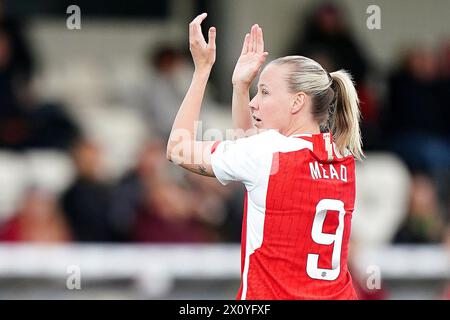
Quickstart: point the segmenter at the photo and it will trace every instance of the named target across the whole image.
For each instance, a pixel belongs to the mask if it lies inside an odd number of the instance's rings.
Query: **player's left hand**
[[[268,52],[264,51],[263,29],[258,25],[256,24],[251,27],[250,33],[246,34],[243,45],[242,51],[234,70],[232,77],[232,81],[233,85],[243,85],[247,88],[249,88],[256,77],[266,59]]]

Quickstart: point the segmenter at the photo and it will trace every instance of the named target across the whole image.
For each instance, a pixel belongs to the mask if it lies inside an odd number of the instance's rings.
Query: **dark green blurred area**
[[[126,1],[116,0],[102,0],[98,1],[82,0],[41,0],[37,1],[17,0],[8,0],[4,1],[7,14],[23,17],[42,16],[57,16],[65,14],[67,7],[71,5],[77,5],[82,9],[83,15],[93,17],[135,18],[167,18],[169,11],[169,1],[163,1],[131,0]]]

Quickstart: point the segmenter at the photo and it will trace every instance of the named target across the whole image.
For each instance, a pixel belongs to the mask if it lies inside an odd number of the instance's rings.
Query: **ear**
[[[302,110],[306,103],[306,94],[303,92],[297,92],[299,93],[295,94],[293,104],[292,102],[291,113],[294,114],[295,114]]]

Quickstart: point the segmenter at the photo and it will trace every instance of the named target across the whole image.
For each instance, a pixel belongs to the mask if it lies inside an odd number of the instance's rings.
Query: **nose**
[[[256,96],[257,98],[256,94],[251,101],[249,103],[249,108],[253,110],[257,110],[258,108],[258,104],[256,100]]]

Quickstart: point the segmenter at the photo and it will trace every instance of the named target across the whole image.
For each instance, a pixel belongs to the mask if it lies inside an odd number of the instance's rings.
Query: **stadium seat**
[[[61,194],[69,185],[72,181],[75,173],[74,171],[73,164],[70,158],[67,154],[61,152],[49,150],[43,151],[30,151],[26,153],[25,158],[27,166],[27,171],[29,178],[31,184],[41,190],[57,195]]]
[[[76,116],[79,123],[83,125],[83,130],[89,138],[97,142],[104,152],[105,173],[111,178],[118,178],[135,164],[136,157],[142,145],[147,138],[144,124],[142,119],[134,112],[125,106],[117,105],[108,105],[81,109],[76,112]]]
[[[405,216],[409,199],[410,181],[410,175],[405,165],[394,155],[387,153],[380,153],[368,153],[366,159],[361,163],[357,163],[356,197],[355,210],[353,217],[352,230],[352,239],[359,244],[364,245],[377,246],[387,244],[391,241],[400,224],[403,220]]]
[[[11,216],[19,206],[23,196],[29,184],[29,176],[27,170],[27,166],[26,162],[20,154],[18,154],[6,151],[0,151],[0,222],[3,222]]]

